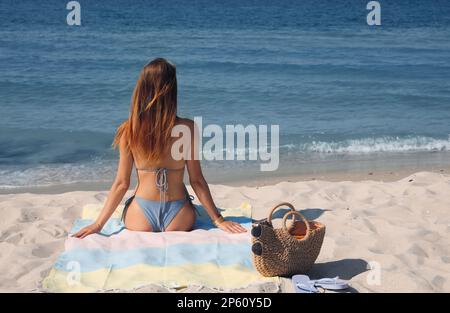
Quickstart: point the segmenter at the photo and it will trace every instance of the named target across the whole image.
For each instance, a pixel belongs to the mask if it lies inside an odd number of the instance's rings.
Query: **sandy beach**
[[[327,226],[327,234],[319,257],[309,276],[318,278],[338,276],[345,279],[349,279],[353,292],[450,292],[450,286],[450,201],[450,175],[437,172],[419,172],[393,181],[388,179],[374,179],[370,174],[357,180],[314,180],[291,182],[284,181],[271,185],[260,186],[256,183],[247,187],[211,185],[211,191],[218,206],[223,208],[239,206],[244,200],[252,204],[254,219],[265,218],[271,206],[282,201],[291,202],[310,219],[318,220]],[[85,204],[102,203],[107,196],[107,191],[73,191],[57,194],[18,193],[0,195],[0,287],[1,292],[42,292],[41,282],[50,270],[58,255],[62,252],[68,231]],[[289,279],[283,279],[280,292],[293,292]],[[140,291],[167,291],[160,287],[149,286]],[[237,291],[269,291],[262,287]],[[197,289],[184,291],[210,291]]]

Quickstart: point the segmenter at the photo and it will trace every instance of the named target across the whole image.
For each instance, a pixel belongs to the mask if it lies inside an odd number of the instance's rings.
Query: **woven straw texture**
[[[253,254],[253,261],[256,268],[263,276],[290,276],[305,273],[310,269],[318,257],[323,241],[325,233],[325,225],[315,222],[315,227],[311,230],[310,223],[289,203],[281,203],[271,210],[267,219],[257,224],[262,228],[259,237],[252,237],[253,244],[257,243],[261,243],[261,250],[260,255]],[[295,221],[295,223],[305,223],[306,229],[306,233],[303,238],[298,239],[291,235],[290,230],[294,228],[294,224],[288,229],[286,226],[286,221],[289,216],[301,218],[304,222],[300,221]],[[288,207],[292,210],[287,212],[283,219],[283,227],[275,229],[272,224],[272,215],[275,210],[281,207]]]

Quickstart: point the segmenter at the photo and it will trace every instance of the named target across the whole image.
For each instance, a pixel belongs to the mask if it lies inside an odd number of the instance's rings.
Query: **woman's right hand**
[[[99,224],[95,223],[92,224],[87,226],[71,236],[74,237],[82,239],[89,235],[100,232],[100,231],[102,228]]]

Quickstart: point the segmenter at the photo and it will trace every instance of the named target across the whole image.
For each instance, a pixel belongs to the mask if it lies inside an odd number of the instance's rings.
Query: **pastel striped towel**
[[[48,276],[43,281],[44,289],[54,292],[90,292],[115,289],[128,290],[151,284],[155,284],[170,288],[179,288],[197,285],[227,291],[267,282],[272,282],[279,285],[279,279],[262,277],[254,268],[251,257],[251,238],[250,232],[239,234],[229,234],[219,230],[213,226],[203,209],[199,207],[200,215],[192,232],[177,232],[155,233],[129,231],[123,227],[120,217],[122,208],[116,211],[101,233],[92,235],[82,239],[68,237],[65,243],[65,251],[60,255]],[[239,208],[222,210],[222,215],[241,224],[249,230],[251,226],[251,206],[244,202]],[[82,217],[75,222],[70,234],[91,223],[101,209],[101,205],[86,205],[83,210]]]

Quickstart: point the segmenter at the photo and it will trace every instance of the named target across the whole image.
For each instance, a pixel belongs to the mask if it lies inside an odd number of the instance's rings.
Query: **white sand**
[[[331,182],[313,181],[290,183],[286,182],[264,187],[235,187],[212,185],[211,189],[216,202],[221,207],[237,207],[244,201],[252,203],[254,218],[264,218],[272,205],[286,200],[302,210],[308,218],[316,218],[327,226],[327,232],[320,256],[310,275],[317,278],[339,276],[350,280],[354,291],[365,292],[429,292],[450,291],[450,175],[420,172],[395,182],[358,181]],[[42,279],[46,276],[57,257],[62,252],[67,232],[83,206],[88,203],[102,203],[106,197],[106,192],[79,191],[53,195],[23,193],[0,196],[0,291],[39,291]],[[290,281],[285,279],[282,286],[283,291],[292,292]],[[145,291],[165,291],[158,287],[148,287]],[[368,271],[368,262],[372,262],[373,270]]]

